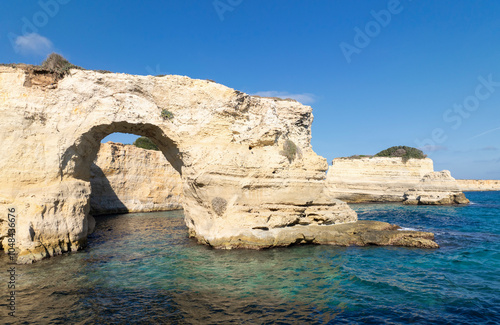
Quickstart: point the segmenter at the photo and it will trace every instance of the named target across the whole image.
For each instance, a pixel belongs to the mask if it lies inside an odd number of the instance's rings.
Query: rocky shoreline
[[[357,221],[357,214],[347,204],[331,195],[325,181],[328,165],[326,159],[316,154],[311,145],[312,108],[291,100],[255,97],[210,81],[193,79],[183,76],[141,76],[76,69],[69,69],[66,74],[56,75],[42,69],[31,70],[21,66],[0,66],[0,86],[4,91],[0,113],[2,124],[0,140],[4,145],[4,155],[0,160],[0,207],[4,212],[14,208],[17,214],[15,235],[18,263],[29,263],[51,256],[83,249],[93,228],[94,220],[90,212],[99,213],[99,205],[111,204],[110,196],[92,197],[99,190],[91,184],[108,185],[93,165],[104,137],[115,132],[132,133],[148,137],[155,143],[174,170],[180,175],[185,222],[191,236],[206,244],[220,248],[248,248],[284,246],[296,243],[311,243],[368,245],[377,244],[437,247],[417,238],[431,240],[428,235],[417,236],[415,241],[400,231],[372,241],[373,233],[392,231],[388,226],[354,230],[350,229]],[[111,189],[127,210],[163,209],[160,195],[142,187],[147,181],[129,174],[125,180],[122,175],[113,180],[119,186]],[[7,213],[0,216],[0,236],[4,250],[8,245]],[[153,200],[153,205],[134,200],[137,193]],[[144,169],[142,165],[131,164],[138,171]],[[109,172],[119,174],[125,172],[111,168]],[[353,239],[337,241],[346,236]],[[118,158],[114,163],[125,162]]]

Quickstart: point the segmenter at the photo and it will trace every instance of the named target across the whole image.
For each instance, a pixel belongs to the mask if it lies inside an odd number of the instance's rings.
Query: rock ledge
[[[276,228],[268,231],[262,230],[258,233],[248,234],[241,234],[225,238],[219,238],[208,243],[204,238],[198,238],[200,242],[207,244],[220,249],[244,248],[255,249],[260,249],[289,246],[299,244],[322,244],[338,246],[399,246],[421,248],[439,248],[439,246],[434,240],[434,234],[429,232],[403,230],[400,226],[384,222],[367,220],[361,220],[356,222],[333,225],[295,226],[290,228],[285,231]]]

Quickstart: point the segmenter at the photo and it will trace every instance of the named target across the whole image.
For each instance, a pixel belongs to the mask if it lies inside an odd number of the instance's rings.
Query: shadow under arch
[[[113,122],[109,124],[101,124],[94,126],[80,136],[61,156],[60,173],[60,178],[70,177],[86,181],[90,181],[90,168],[98,153],[100,146],[101,140],[110,134],[118,132],[123,133],[130,133],[150,138],[158,147],[172,167],[182,176],[182,168],[184,164],[182,160],[182,154],[176,142],[166,135],[162,129],[154,124],[145,123]]]
[[[95,181],[91,181],[90,209],[88,213],[93,216],[120,213],[130,213],[128,207],[124,204],[116,193],[112,185],[100,167],[94,162],[91,167],[91,174],[100,181],[97,185]],[[103,198],[107,201],[104,209],[103,204],[99,204]],[[93,203],[98,201],[99,203]]]

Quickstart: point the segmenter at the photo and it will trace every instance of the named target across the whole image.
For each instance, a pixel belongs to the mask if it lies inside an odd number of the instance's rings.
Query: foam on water
[[[418,231],[417,229],[408,227],[401,227],[401,228],[397,230],[401,231]]]

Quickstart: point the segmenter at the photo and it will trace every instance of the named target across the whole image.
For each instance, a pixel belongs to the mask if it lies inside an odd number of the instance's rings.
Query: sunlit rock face
[[[0,67],[0,138],[2,145],[0,160],[0,208],[5,212],[9,207],[17,209],[16,242],[20,264],[82,248],[93,226],[93,220],[90,216],[91,168],[103,138],[114,132],[134,133],[150,138],[181,177],[185,220],[190,234],[202,243],[222,248],[243,247],[269,247],[283,245],[282,237],[301,236],[294,228],[355,222],[358,216],[346,204],[331,197],[325,190],[326,160],[313,152],[310,143],[311,137],[312,109],[295,101],[253,97],[211,81],[191,79],[183,76],[139,76],[72,69],[64,78],[23,67]],[[0,234],[5,249],[7,242],[7,213],[1,213]],[[294,144],[293,150],[286,150],[287,139]]]
[[[148,150],[131,145],[126,145],[118,143],[109,142],[101,144],[97,157],[91,167],[91,179],[90,214],[95,215],[115,213],[163,211],[182,209],[182,183],[180,175],[168,162],[160,151]]]
[[[500,191],[500,180],[462,180],[457,179],[457,182],[459,186],[462,191]]]
[[[468,204],[469,200],[465,196],[459,187],[457,182],[451,175],[449,171],[445,170],[438,172],[433,172],[425,175],[415,187],[409,189],[404,195],[404,204],[413,205],[439,205],[462,204]]]
[[[448,171],[434,172],[433,162],[430,158],[405,160],[401,158],[372,157],[370,158],[340,158],[334,159],[327,175],[327,185],[330,195],[350,203],[373,202],[402,202],[406,204],[425,204],[429,205],[444,204],[464,204],[468,202],[455,180]]]

